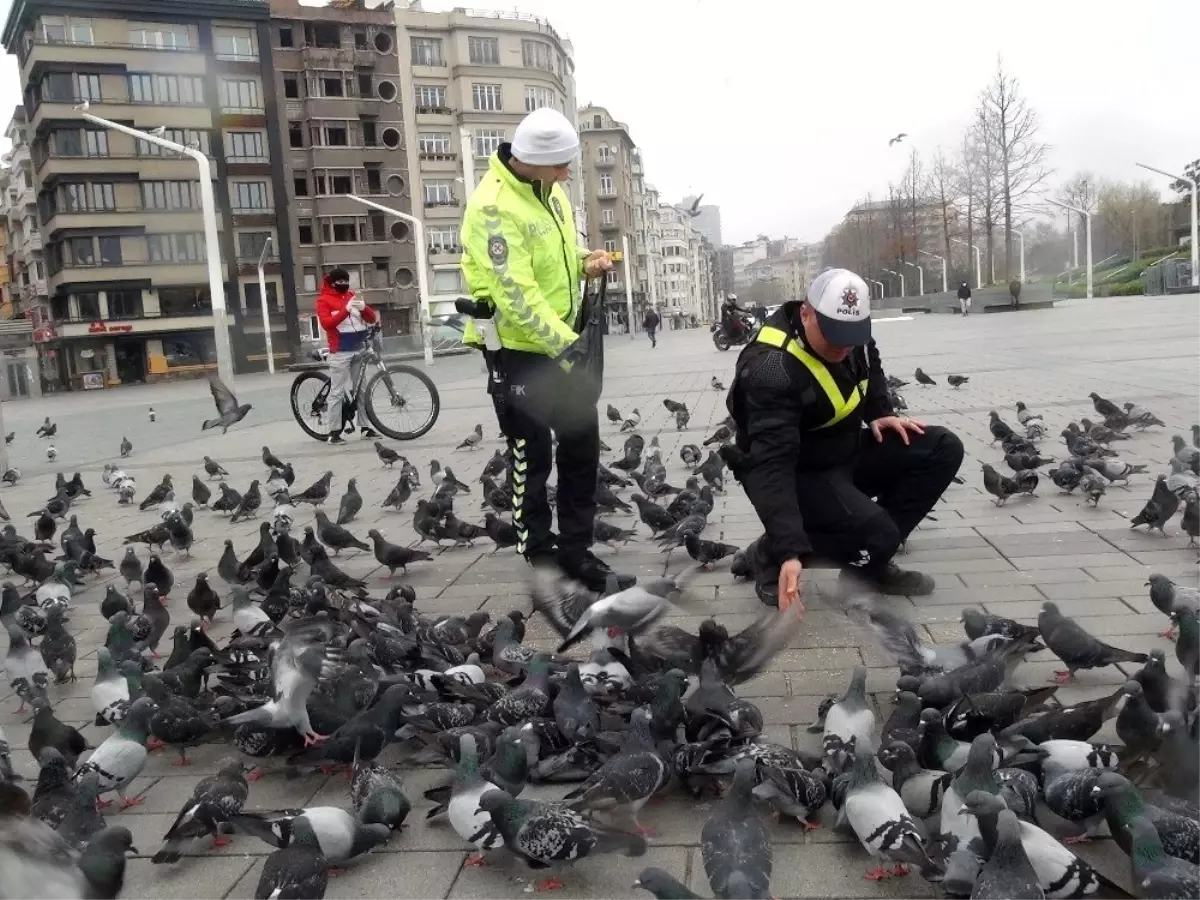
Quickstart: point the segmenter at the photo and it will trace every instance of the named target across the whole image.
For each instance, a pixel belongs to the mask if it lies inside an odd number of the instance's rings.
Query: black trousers
[[[581,376],[563,371],[556,361],[539,354],[507,350],[500,352],[508,391],[501,428],[507,437],[512,458],[510,480],[514,501],[513,523],[518,537],[517,551],[527,556],[548,550],[557,541],[552,530],[553,518],[547,495],[547,482],[553,462],[557,464],[558,548],[565,551],[583,551],[591,546],[597,505],[595,499],[599,458],[599,423],[594,391]],[[556,454],[551,434],[558,438]]]
[[[953,432],[941,426],[926,426],[924,435],[911,434],[908,447],[894,432],[886,432],[881,443],[865,432],[858,454],[847,464],[830,469],[798,472],[797,499],[812,549],[812,557],[861,569],[867,575],[880,575],[909,535],[934,506],[959,470],[964,454],[962,442]],[[768,546],[768,556],[778,563],[778,555]]]

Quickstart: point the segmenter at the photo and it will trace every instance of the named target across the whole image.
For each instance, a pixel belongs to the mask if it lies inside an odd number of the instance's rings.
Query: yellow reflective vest
[[[763,326],[755,337],[756,341],[785,350],[805,366],[827,397],[834,412],[830,420],[817,427],[818,430],[836,425],[856,410],[862,401],[866,391],[869,379],[862,379],[848,397],[843,397],[841,390],[838,386],[822,360],[808,351],[783,330],[770,326]]]
[[[573,215],[567,195],[557,182],[547,189],[516,177],[500,158],[508,153],[508,145],[504,145],[490,159],[488,169],[468,201],[460,236],[463,253],[461,264],[469,292],[476,298],[489,298],[494,308],[494,325],[502,347],[557,357],[576,339],[581,297],[582,263],[590,251],[578,245]],[[464,344],[480,345],[479,335],[472,322],[464,334]]]

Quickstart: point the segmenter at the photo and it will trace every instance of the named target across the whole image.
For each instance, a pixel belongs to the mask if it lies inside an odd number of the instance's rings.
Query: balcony
[[[323,69],[351,69],[355,68],[357,53],[363,52],[345,47],[324,47],[307,45],[302,48],[302,56],[308,68]]]
[[[26,250],[31,251],[39,251],[43,249],[43,238],[40,232],[33,232],[26,237],[24,244]]]
[[[426,198],[423,203],[425,209],[430,209],[454,207],[458,206],[460,202],[458,198],[440,199],[430,199]]]
[[[604,221],[602,220],[600,224],[600,229],[603,231],[618,231],[620,228],[620,224],[614,220],[612,221]]]
[[[28,49],[21,63],[22,82],[27,81],[31,70],[39,63],[61,63],[110,65],[115,62],[123,64],[128,71],[169,71],[176,74],[203,74],[205,65],[204,57],[197,47],[153,47],[117,42],[49,42],[36,39]]]
[[[26,143],[13,147],[10,153],[9,163],[13,170],[18,170],[24,165],[27,169],[31,160],[29,147]]]
[[[611,168],[615,166],[616,162],[616,158],[614,154],[597,154],[596,159],[596,166],[602,168]]]
[[[434,262],[444,262],[444,257],[452,257],[455,261],[462,255],[462,247],[456,244],[432,244],[427,247],[428,254],[432,257]]]
[[[596,196],[599,199],[615,199],[617,195],[615,188],[613,187],[605,188],[601,187],[597,189]]]

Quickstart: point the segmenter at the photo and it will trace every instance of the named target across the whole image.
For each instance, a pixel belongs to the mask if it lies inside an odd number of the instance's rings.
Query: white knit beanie
[[[579,146],[579,138],[574,128],[565,116],[553,109],[545,107],[531,112],[517,126],[511,145],[511,153],[517,160],[530,165],[565,165],[575,160]]]

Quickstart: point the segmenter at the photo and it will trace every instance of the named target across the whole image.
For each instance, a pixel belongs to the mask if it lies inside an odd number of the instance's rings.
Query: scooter
[[[756,319],[751,314],[738,314],[742,327],[740,332],[737,336],[730,335],[726,329],[723,321],[714,322],[710,329],[713,341],[718,350],[725,352],[733,346],[740,346],[748,343],[753,340],[757,333],[759,325]]]

